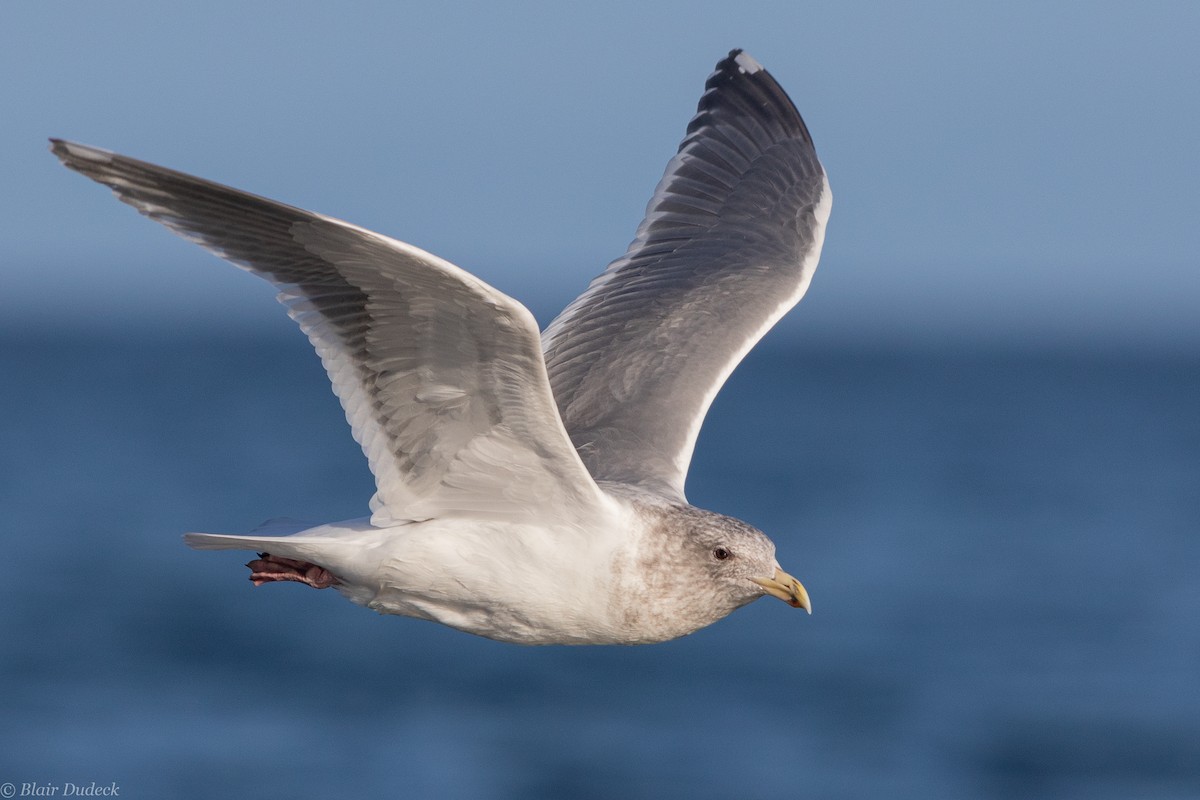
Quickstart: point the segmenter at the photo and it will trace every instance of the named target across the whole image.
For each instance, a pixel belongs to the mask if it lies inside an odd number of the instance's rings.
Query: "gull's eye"
[[[713,549],[712,554],[714,558],[721,561],[726,560],[731,556],[731,552],[725,546],[718,546]]]

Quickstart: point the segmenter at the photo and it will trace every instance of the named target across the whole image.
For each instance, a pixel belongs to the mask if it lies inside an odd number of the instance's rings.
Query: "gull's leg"
[[[257,587],[267,582],[292,581],[303,583],[315,589],[329,588],[339,582],[333,574],[321,567],[307,562],[275,556],[265,553],[260,553],[259,558],[245,564],[252,572],[250,579]]]

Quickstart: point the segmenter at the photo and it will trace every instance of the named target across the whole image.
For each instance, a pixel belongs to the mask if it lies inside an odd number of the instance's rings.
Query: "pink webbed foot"
[[[303,583],[315,589],[325,589],[340,583],[334,575],[322,567],[303,561],[275,556],[265,553],[260,553],[258,558],[245,564],[251,571],[250,580],[257,586],[270,582],[283,581],[293,581]]]

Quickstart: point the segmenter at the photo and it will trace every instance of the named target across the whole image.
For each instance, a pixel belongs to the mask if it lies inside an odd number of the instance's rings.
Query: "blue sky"
[[[544,322],[627,244],[666,162],[673,153],[713,64],[732,47],[746,48],[783,83],[806,119],[831,178],[835,198],[824,258],[808,296],[785,322],[780,336],[1043,342],[1089,346],[1199,347],[1200,144],[1200,3],[900,3],[896,4],[775,2],[545,3],[282,3],[16,2],[0,9],[1,210],[6,221],[0,245],[0,308],[7,323],[54,327],[288,325],[267,286],[177,239],[57,164],[45,148],[48,135],[102,146],[343,218],[432,250],[528,303]]]

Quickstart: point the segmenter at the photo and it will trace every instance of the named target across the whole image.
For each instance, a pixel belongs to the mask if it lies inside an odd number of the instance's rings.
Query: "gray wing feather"
[[[597,480],[633,484],[682,501],[687,469],[703,417],[717,391],[743,356],[804,293],[819,258],[832,195],[803,118],[773,78],[748,55],[736,50],[716,66],[676,156],[671,160],[626,254],[612,263],[543,333],[543,344],[550,381],[564,423],[584,462]]]
[[[113,189],[121,200],[187,238],[278,286],[280,300],[316,348],[376,479],[372,521],[378,525],[461,512],[508,517],[535,515],[546,506],[585,512],[600,494],[567,438],[550,393],[535,322],[525,307],[455,266],[417,248],[346,223],[95,148],[54,140],[52,149],[67,166]]]

